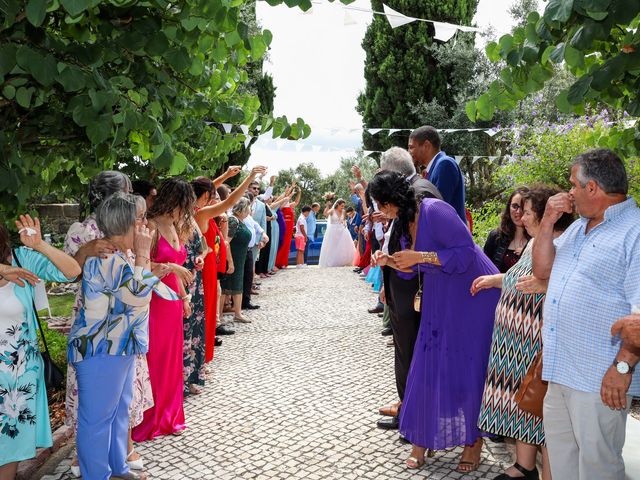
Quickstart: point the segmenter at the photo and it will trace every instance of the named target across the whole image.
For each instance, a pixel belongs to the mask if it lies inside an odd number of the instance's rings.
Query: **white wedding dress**
[[[339,217],[337,213],[333,210],[328,219],[328,225],[323,240],[319,260],[319,267],[329,267],[352,266],[355,259],[356,250],[351,236],[344,222],[344,218]]]

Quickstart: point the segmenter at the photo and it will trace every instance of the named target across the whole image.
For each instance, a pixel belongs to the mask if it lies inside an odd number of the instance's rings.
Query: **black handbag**
[[[42,342],[44,346],[44,352],[40,352],[44,366],[44,377],[46,388],[61,388],[65,383],[65,376],[61,369],[54,363],[50,356],[45,336],[37,310],[35,304],[34,296],[32,298],[32,306],[37,322],[40,331]],[[14,248],[13,257],[18,267],[23,268],[20,263]]]

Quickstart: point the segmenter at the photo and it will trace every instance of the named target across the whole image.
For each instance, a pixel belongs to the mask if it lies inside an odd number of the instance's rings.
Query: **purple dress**
[[[499,289],[483,290],[473,298],[470,293],[471,284],[478,276],[498,273],[497,268],[474,242],[469,231],[451,206],[440,200],[424,199],[421,203],[415,251],[437,252],[441,265],[422,264],[412,267],[423,275],[423,289],[421,323],[416,342],[400,416],[400,432],[413,444],[436,451],[465,444],[471,445],[482,435],[477,426],[490,350],[496,306],[500,295]]]

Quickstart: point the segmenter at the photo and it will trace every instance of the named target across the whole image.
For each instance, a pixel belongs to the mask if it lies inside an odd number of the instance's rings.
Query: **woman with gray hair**
[[[68,361],[75,366],[78,383],[78,410],[77,447],[81,473],[84,480],[102,480],[115,476],[126,479],[147,478],[144,473],[134,473],[127,464],[128,455],[127,434],[129,423],[129,408],[132,395],[136,356],[146,354],[148,347],[149,303],[153,292],[169,300],[178,300],[177,294],[167,287],[151,272],[150,249],[154,233],[147,228],[143,219],[137,219],[136,199],[133,195],[117,192],[102,201],[96,212],[97,226],[114,249],[113,254],[89,257],[84,262],[82,283],[83,303],[68,338]]]
[[[105,199],[118,192],[130,193],[132,188],[130,179],[126,174],[116,171],[103,171],[90,181],[88,194],[90,213],[84,221],[75,223],[71,225],[65,238],[63,251],[74,257],[82,269],[87,258],[109,255],[115,252],[115,246],[107,239],[103,239],[104,235],[96,220],[96,211]],[[65,423],[75,430],[77,422],[77,406],[78,392],[76,374],[72,364],[67,370],[67,380],[65,404],[66,409]],[[153,403],[150,387],[142,390],[137,390],[132,403],[133,410],[137,411]],[[72,321],[76,321],[83,306],[83,293],[81,283],[76,296],[72,314]],[[140,456],[131,449],[129,460],[132,468],[141,469],[143,465]],[[75,478],[80,476],[80,471],[75,458],[70,469]],[[145,367],[142,372],[136,368],[136,380],[147,375]],[[142,419],[140,415],[132,415],[132,419],[139,423]],[[145,210],[141,206],[140,216],[144,216]],[[137,367],[141,366],[139,361]]]
[[[245,264],[248,248],[251,238],[251,233],[248,228],[244,223],[244,219],[251,213],[250,202],[246,197],[242,197],[232,208],[232,214],[229,218],[228,223],[228,235],[231,243],[229,243],[234,265],[241,266]],[[224,304],[228,296],[232,297],[233,301],[234,321],[245,323],[250,323],[250,320],[242,316],[241,309],[244,275],[244,268],[235,268],[233,273],[225,275],[221,281],[222,293],[223,295],[222,304]]]

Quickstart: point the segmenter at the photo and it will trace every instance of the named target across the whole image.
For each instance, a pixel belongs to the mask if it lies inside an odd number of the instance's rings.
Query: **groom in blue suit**
[[[423,126],[416,129],[410,134],[408,148],[418,172],[424,167],[424,177],[436,186],[445,201],[454,208],[465,225],[467,225],[467,221],[465,209],[465,183],[461,170],[456,161],[441,150],[441,139],[436,129],[430,126]]]

